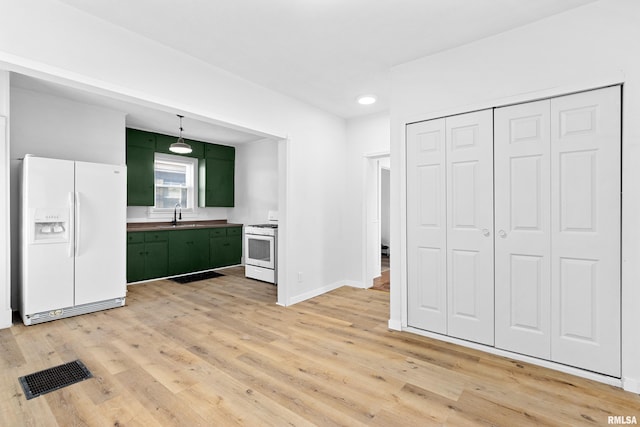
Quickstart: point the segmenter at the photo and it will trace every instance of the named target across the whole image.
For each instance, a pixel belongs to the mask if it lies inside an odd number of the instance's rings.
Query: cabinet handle
[[[482,229],[482,232],[483,236],[487,237],[490,236],[490,230],[486,228]]]
[[[502,238],[506,238],[507,234],[504,230],[499,230],[498,235]]]

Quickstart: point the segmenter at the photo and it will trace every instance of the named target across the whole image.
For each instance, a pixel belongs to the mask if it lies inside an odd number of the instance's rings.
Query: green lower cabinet
[[[227,243],[225,253],[225,265],[236,265],[241,263],[242,257],[242,227],[234,227],[232,228],[227,228]]]
[[[153,242],[145,244],[147,254],[145,272],[148,278],[153,278],[168,277],[168,245],[167,240],[163,242]]]
[[[242,227],[234,227],[212,231],[210,235],[209,245],[210,249],[210,268],[215,268],[240,264],[242,255]]]
[[[210,268],[218,268],[224,266],[224,253],[226,241],[226,237],[217,237],[213,238],[210,238]]]
[[[169,247],[169,274],[174,275],[205,270],[209,268],[209,248],[207,239],[208,235],[206,231],[202,230],[176,230],[170,232]]]
[[[129,232],[127,242],[127,282],[133,282],[201,271],[221,267],[240,264],[242,255],[242,227],[218,227],[209,229],[176,230],[152,232]]]
[[[145,243],[127,243],[127,282],[135,282],[145,279],[145,261],[146,257],[145,252]]]
[[[168,237],[167,232],[128,232],[127,255],[127,282],[133,282],[150,279],[164,277],[168,276]]]

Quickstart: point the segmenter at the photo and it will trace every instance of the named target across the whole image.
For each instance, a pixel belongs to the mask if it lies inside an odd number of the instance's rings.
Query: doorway
[[[364,240],[363,244],[364,260],[364,279],[365,287],[390,292],[390,270],[391,242],[389,237],[390,233],[390,157],[389,152],[365,155],[365,169],[364,186],[365,192],[364,215]]]

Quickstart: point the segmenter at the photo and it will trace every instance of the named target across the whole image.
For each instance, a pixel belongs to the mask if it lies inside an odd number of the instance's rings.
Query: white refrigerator
[[[21,231],[21,315],[25,326],[125,305],[126,287],[126,167],[122,166],[43,158],[27,155],[23,162],[22,178]]]

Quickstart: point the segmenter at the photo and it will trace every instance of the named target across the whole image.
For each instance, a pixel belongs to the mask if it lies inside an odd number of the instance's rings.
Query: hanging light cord
[[[182,124],[182,120],[184,116],[180,115],[176,115],[178,116],[180,121],[180,125],[179,129],[180,131],[179,140],[183,139],[182,138],[182,133],[183,129]]]

